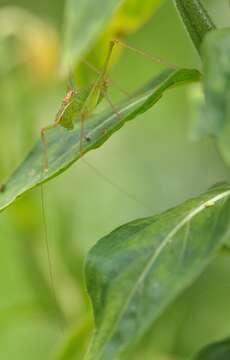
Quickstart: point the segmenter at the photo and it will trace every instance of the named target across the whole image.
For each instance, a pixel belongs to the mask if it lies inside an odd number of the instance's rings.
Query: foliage
[[[0,211],[10,204],[20,195],[26,191],[56,176],[65,170],[75,161],[80,158],[80,123],[79,121],[74,131],[66,131],[62,129],[53,129],[47,136],[48,151],[51,156],[49,156],[49,165],[48,172],[44,172],[43,166],[44,150],[41,141],[35,145],[25,160],[13,174],[9,179],[4,186],[4,191],[0,196]],[[133,95],[129,100],[127,100],[117,107],[118,115],[113,112],[98,115],[87,120],[87,125],[85,128],[85,136],[88,138],[84,141],[83,148],[84,153],[85,153],[102,145],[113,133],[121,128],[125,122],[131,120],[146,111],[160,99],[164,91],[173,86],[177,86],[185,83],[199,80],[201,74],[196,70],[189,70],[183,69],[174,71],[169,69],[164,71],[157,77],[150,81]],[[58,141],[62,138],[61,142]]]
[[[33,128],[30,121],[36,109],[49,108],[39,116],[45,118],[44,125],[51,123],[45,120],[54,118],[52,107],[58,106],[63,90],[63,79],[58,78],[56,67],[59,62],[64,77],[72,69],[73,78],[91,78],[90,71],[82,68],[87,61],[92,59],[91,68],[96,66],[96,74],[101,66],[108,40],[129,35],[145,24],[160,5],[161,1],[112,0],[95,2],[91,0],[66,0],[65,5],[64,37],[62,45],[56,31],[29,12],[14,7],[4,8],[0,14],[1,34],[1,53],[5,54],[0,63],[4,89],[1,106],[3,114],[2,133],[9,141],[2,153],[4,158],[12,146],[20,163],[0,188],[0,213],[12,204],[11,217],[7,220],[5,212],[1,214],[2,239],[5,235],[7,245],[12,233],[17,235],[17,251],[20,255],[23,275],[17,272],[20,267],[15,261],[13,269],[16,289],[13,298],[2,299],[2,323],[9,323],[13,313],[17,319],[25,313],[28,321],[25,338],[33,331],[33,340],[41,351],[29,353],[23,347],[25,342],[20,340],[19,351],[1,342],[3,358],[12,359],[21,352],[21,358],[37,358],[101,360],[137,358],[135,352],[146,359],[160,359],[159,350],[142,344],[147,338],[152,343],[151,331],[157,329],[159,319],[177,299],[181,299],[187,288],[195,284],[213,261],[228,248],[230,228],[230,200],[229,169],[225,168],[225,183],[214,185],[208,190],[198,191],[196,176],[191,173],[195,193],[176,198],[169,210],[164,210],[170,203],[149,212],[149,205],[130,194],[130,183],[128,192],[115,184],[116,188],[135,202],[147,209],[148,214],[135,215],[135,220],[129,221],[129,217],[113,223],[99,232],[91,224],[103,208],[111,219],[116,218],[112,200],[105,206],[101,203],[94,202],[95,189],[86,188],[87,201],[93,208],[93,216],[82,214],[85,198],[79,208],[74,196],[82,196],[74,177],[71,187],[62,182],[52,196],[53,205],[52,218],[46,210],[46,193],[42,184],[46,182],[50,189],[55,188],[55,183],[49,180],[63,181],[60,176],[78,160],[78,164],[89,164],[84,156],[91,156],[91,150],[104,148],[125,129],[129,133],[131,124],[143,124],[160,99],[159,106],[169,101],[165,94],[168,88],[173,99],[175,89],[181,85],[187,86],[194,81],[203,87],[204,93],[197,112],[202,135],[210,136],[226,162],[230,163],[229,136],[230,123],[229,100],[229,29],[217,29],[206,8],[198,1],[173,1],[193,43],[201,57],[202,71],[190,66],[168,68],[159,72],[149,60],[153,59],[152,53],[136,49],[149,63],[150,71],[145,79],[145,62],[131,66],[130,82],[139,77],[141,86],[121,98],[112,90],[107,94],[101,92],[102,102],[85,120],[83,137],[81,119],[76,116],[76,124],[73,130],[64,129],[60,126],[45,133],[49,162],[48,172],[44,168],[44,145],[39,138],[22,162],[21,152],[17,150],[15,138],[7,120],[7,112],[12,111],[12,118],[24,118],[28,121],[20,124],[20,134],[26,138],[30,149],[32,134],[38,134],[38,129]],[[36,219],[39,209],[29,190],[37,187],[41,190],[45,240],[49,267],[42,257],[41,234],[35,235]],[[229,352],[229,340],[209,345],[194,356],[196,360],[227,359]],[[95,245],[83,250],[82,241],[76,241],[75,237],[79,230],[81,214],[88,230],[91,226]],[[198,348],[197,343],[192,350],[183,351],[175,346],[168,350],[163,349],[162,353],[168,353],[170,359],[190,358]],[[116,75],[106,74],[106,85],[116,83],[120,72],[126,81],[128,69],[123,63]],[[130,155],[136,168],[140,160],[140,154],[144,154],[145,140],[140,144],[138,137],[135,143],[136,153]],[[163,171],[161,155],[157,166],[154,162],[155,152],[147,149],[149,162],[154,164],[154,173]],[[156,194],[171,188],[173,181],[173,176],[156,185]],[[171,142],[180,130],[178,126],[171,134],[168,122],[165,132]],[[158,143],[157,135],[145,128],[145,137],[150,136],[151,143]],[[155,113],[149,119],[151,124],[166,120]],[[52,221],[51,235],[56,238],[54,247],[49,246],[49,229]],[[119,163],[125,158],[128,140],[121,149]],[[161,141],[168,154],[174,150],[165,139]],[[147,176],[141,180],[141,187],[146,190],[150,181]],[[18,285],[20,277],[28,279],[24,289]],[[96,170],[105,182],[115,185],[111,180]],[[0,167],[5,174],[12,167],[8,164]],[[32,39],[36,39],[40,51],[35,52]],[[170,122],[176,117],[169,106]],[[6,94],[12,84],[17,84],[11,94]],[[120,51],[116,51],[114,58],[119,64]],[[15,324],[17,338],[17,325],[23,334],[19,319]],[[217,166],[223,166],[220,155],[216,161]],[[150,206],[157,201],[152,197],[148,198]],[[177,336],[182,330],[175,328],[173,332]],[[184,105],[180,98],[178,103],[181,109]],[[10,284],[6,281],[1,283],[7,288]],[[63,204],[58,201],[58,196],[63,197]],[[111,163],[115,160],[108,156],[107,161]],[[114,106],[110,99],[110,95],[116,101]],[[183,162],[189,161],[185,152]],[[67,112],[68,101],[62,112]],[[101,237],[106,228],[108,235]],[[54,279],[60,274],[60,282]],[[23,195],[23,200],[14,201]],[[30,85],[26,90],[26,80]],[[149,355],[144,354],[149,347]],[[118,210],[123,214],[120,204]],[[205,343],[213,341],[211,337]],[[186,321],[182,318],[183,327]],[[37,76],[31,76],[35,71]]]
[[[229,230],[228,221],[230,214],[229,200],[225,201],[230,195],[229,187],[218,190],[212,191],[198,198],[190,200],[164,213],[148,218],[136,220],[117,229],[101,240],[97,244],[89,253],[86,265],[86,274],[88,290],[93,302],[93,306],[95,317],[96,331],[93,343],[87,359],[105,359],[114,358],[120,350],[140,337],[149,326],[172,300],[178,294],[196,278],[219,247]]]

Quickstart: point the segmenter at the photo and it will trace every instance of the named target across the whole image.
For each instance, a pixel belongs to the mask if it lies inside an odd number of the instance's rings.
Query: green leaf
[[[96,326],[94,338],[86,356],[86,360],[110,360],[138,340],[180,292],[192,283],[210,261],[222,244],[230,229],[229,223],[230,213],[230,185],[207,192],[199,197],[189,200],[182,204],[159,215],[134,221],[120,227],[100,240],[89,253],[86,263],[86,279],[88,291],[92,301]]]
[[[205,127],[209,129],[209,133],[217,137],[217,142],[224,159],[230,164],[230,60],[229,62],[230,54],[230,29],[222,29],[209,33],[206,37],[202,46],[202,53],[204,65],[204,88],[206,105],[205,106],[206,118],[203,119],[207,122]]]
[[[216,28],[210,17],[204,7],[199,0],[173,0],[177,8],[181,18],[196,49],[200,52],[200,47],[206,33]]]
[[[80,125],[78,122],[75,128],[72,132],[60,127],[52,130],[46,133],[46,138],[48,146],[49,166],[49,171],[45,174],[43,169],[44,161],[44,150],[40,140],[38,141],[26,158],[11,176],[5,185],[4,192],[0,192],[0,211],[7,207],[19,196],[28,190],[56,176],[65,170],[74,162],[80,158]],[[84,128],[85,137],[83,145],[84,154],[85,153],[100,146],[116,131],[123,126],[125,122],[135,118],[137,116],[146,111],[160,99],[166,89],[188,82],[200,80],[200,73],[196,70],[182,69],[180,70],[166,70],[134,94],[132,98],[116,107],[120,115],[119,117],[112,112],[107,112],[97,116],[93,116],[86,121]]]
[[[163,2],[163,0],[145,0],[143,3],[138,0],[125,0],[117,13],[112,21],[111,26],[116,28],[116,33],[124,34],[136,31],[139,27],[145,23],[159,7]]]
[[[230,339],[226,339],[226,340],[214,343],[207,346],[199,352],[197,356],[195,356],[194,360],[229,360],[230,358]]]
[[[116,10],[118,9],[122,2],[122,0],[97,0],[95,3],[95,0],[67,0],[66,5],[64,31],[64,41],[62,55],[62,62],[66,71],[72,65],[80,59],[87,51],[92,43],[96,40]]]

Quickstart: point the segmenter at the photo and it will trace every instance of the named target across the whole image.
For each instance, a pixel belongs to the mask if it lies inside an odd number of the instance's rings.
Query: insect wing
[[[78,98],[77,94],[74,94],[71,98],[67,104],[63,104],[63,106],[60,111],[59,116],[59,121],[58,121],[60,125],[69,130],[71,130],[74,128],[74,124],[79,117],[79,114],[81,109],[81,105]]]

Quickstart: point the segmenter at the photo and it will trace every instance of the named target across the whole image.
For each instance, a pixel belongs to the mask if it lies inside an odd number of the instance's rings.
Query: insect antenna
[[[48,271],[49,275],[50,289],[55,303],[57,308],[59,317],[63,322],[64,318],[62,312],[60,308],[56,290],[53,271],[53,267],[51,254],[48,236],[48,230],[46,214],[45,200],[44,191],[44,187],[42,183],[40,186],[41,208],[43,227],[44,231],[44,235],[43,240],[44,238],[44,243],[47,259]],[[63,331],[62,326],[60,322],[59,323],[61,333]]]
[[[107,183],[111,185],[121,193],[124,194],[130,199],[139,205],[141,205],[143,209],[147,210],[148,212],[151,211],[152,213],[152,209],[150,206],[143,202],[138,198],[129,192],[124,188],[109,177],[107,176],[92,164],[83,158],[80,160],[96,174],[96,175]]]
[[[156,57],[150,53],[147,52],[137,48],[125,43],[125,42],[118,40],[120,39],[115,39],[114,42],[119,45],[136,53],[148,59],[154,61],[152,62],[156,63],[169,67],[173,69],[179,69],[177,68],[179,67],[174,64],[170,63],[159,57]]]

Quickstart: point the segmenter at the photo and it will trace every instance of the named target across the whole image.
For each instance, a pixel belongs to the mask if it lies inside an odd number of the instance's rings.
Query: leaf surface
[[[78,121],[73,131],[67,130],[61,127],[51,130],[46,133],[46,139],[48,146],[49,167],[48,172],[44,172],[44,149],[40,140],[37,142],[23,162],[19,166],[6,183],[4,192],[0,192],[0,212],[10,204],[19,196],[28,190],[56,176],[65,170],[73,163],[80,158],[80,124]],[[85,121],[84,130],[85,140],[84,138],[83,149],[85,153],[102,145],[110,136],[124,125],[124,123],[136,117],[150,108],[160,99],[165,90],[169,88],[193,81],[198,81],[200,78],[200,73],[196,70],[183,69],[179,70],[166,70],[159,75],[134,94],[132,98],[116,106],[120,118],[112,112],[107,112],[91,117]]]
[[[95,333],[90,347],[86,356],[87,360],[110,360],[114,358],[143,336],[145,332],[179,293],[192,283],[210,261],[230,232],[230,214],[230,185],[210,191],[198,197],[188,201],[159,215],[134,221],[120,227],[100,240],[90,251],[86,263],[86,279],[88,291],[92,302],[95,320]]]

